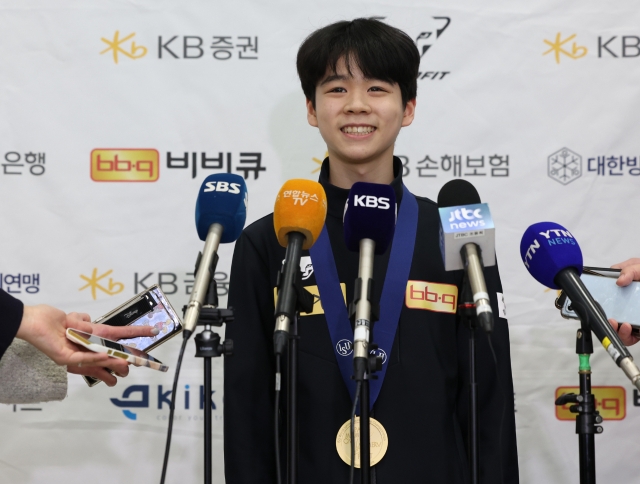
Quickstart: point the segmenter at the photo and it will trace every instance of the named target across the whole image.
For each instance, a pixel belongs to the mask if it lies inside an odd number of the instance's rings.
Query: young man
[[[401,127],[410,125],[415,115],[419,54],[412,40],[401,31],[376,20],[358,19],[330,25],[309,35],[298,52],[297,68],[306,97],[308,122],[318,128],[329,149],[319,177],[328,198],[327,230],[340,283],[345,284],[347,302],[352,300],[358,269],[358,254],[347,250],[343,235],[342,217],[349,189],[357,180],[392,185],[401,209],[404,202],[401,161],[393,156],[394,143]],[[383,425],[389,438],[387,454],[372,469],[372,482],[383,484],[407,483],[454,484],[469,482],[466,451],[468,412],[468,331],[457,319],[454,306],[446,312],[408,308],[403,300],[395,338],[386,362],[387,371],[371,415]],[[235,246],[228,304],[236,309],[234,325],[229,325],[226,336],[234,340],[234,356],[225,360],[225,468],[227,484],[275,483],[274,418],[274,286],[286,251],[277,243],[272,214],[247,227]],[[348,483],[349,469],[336,452],[336,435],[349,418],[352,403],[337,362],[342,356],[332,341],[325,314],[302,316],[299,320],[299,363],[298,394],[299,430],[299,483],[304,484]],[[496,293],[502,291],[496,266],[484,270],[496,320],[492,340],[498,361],[495,367],[485,336],[478,333],[477,360],[480,468],[481,483],[518,483],[513,396],[507,322],[498,316]],[[439,283],[442,290],[457,294],[463,271],[445,272],[439,248],[439,221],[436,203],[418,196],[417,230],[408,283]],[[374,259],[374,300],[379,300],[390,256],[390,250]],[[310,256],[316,270],[303,282],[304,286],[318,286],[319,259]],[[283,426],[280,434],[284,444],[285,434]]]

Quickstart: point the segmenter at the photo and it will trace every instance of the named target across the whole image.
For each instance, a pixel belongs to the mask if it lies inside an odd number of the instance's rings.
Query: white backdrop
[[[510,327],[520,469],[522,483],[578,483],[578,450],[574,422],[559,420],[553,403],[557,387],[576,385],[578,364],[574,346],[576,324],[563,320],[553,306],[555,295],[530,278],[518,256],[520,238],[528,224],[549,219],[565,225],[579,240],[588,265],[607,266],[639,254],[634,212],[638,198],[640,150],[634,131],[639,121],[640,15],[634,1],[617,2],[615,7],[596,0],[550,2],[456,0],[451,2],[325,0],[321,2],[237,0],[233,2],[0,0],[0,248],[1,285],[29,304],[43,303],[100,316],[152,283],[159,281],[176,309],[186,303],[195,256],[202,246],[194,226],[194,203],[202,179],[217,169],[248,175],[249,223],[270,212],[280,185],[291,177],[315,178],[326,149],[316,129],[308,126],[295,67],[297,47],[310,32],[333,21],[364,16],[381,16],[416,39],[422,55],[416,121],[401,132],[395,152],[406,160],[406,183],[413,192],[435,199],[442,184],[458,175],[472,182],[492,209]],[[34,405],[0,406],[0,484],[112,482],[116,476],[143,483],[159,481],[168,415],[162,395],[170,389],[173,375],[132,368],[131,375],[112,389],[102,385],[89,389],[79,377],[69,375],[69,396],[62,402]],[[598,477],[602,482],[633,482],[638,471],[640,399],[601,347],[595,348],[593,385],[611,387],[598,395],[606,432],[596,437]],[[168,482],[202,481],[201,363],[189,347],[181,375]],[[111,176],[158,180],[143,182],[94,181],[106,172],[92,172],[92,151],[136,148],[151,151],[118,153],[119,160],[151,162]],[[224,483],[222,433],[222,360],[214,361],[214,473],[216,483]],[[174,368],[180,342],[177,338],[153,353]],[[233,246],[221,249],[218,279],[227,280]],[[114,161],[116,153],[106,151],[100,160]],[[185,391],[190,393],[190,408],[185,408]]]

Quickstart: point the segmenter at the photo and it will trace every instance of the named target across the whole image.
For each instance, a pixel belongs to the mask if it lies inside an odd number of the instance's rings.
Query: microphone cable
[[[506,411],[506,397],[500,376],[498,366],[496,354],[493,347],[490,333],[486,333],[488,342],[492,356],[496,372],[496,376],[498,383],[498,388],[500,392],[502,403],[502,410],[500,420],[498,442],[498,446],[500,469],[500,482],[503,483],[503,473],[502,450],[502,440],[504,419]]]
[[[172,396],[170,406],[170,410],[167,437],[160,484],[164,484],[167,470],[171,440],[176,397],[177,393],[177,387],[181,365],[183,358],[188,338],[183,338],[183,340],[180,351],[176,368],[172,390]]]
[[[281,385],[281,355],[276,354],[276,371],[275,380],[274,425],[275,451],[276,463],[276,472],[277,484],[282,484],[282,475],[280,457],[280,443],[279,420],[279,409]]]
[[[357,403],[361,392],[361,386],[362,382],[358,381],[356,385],[354,400],[351,413],[350,434],[350,474],[349,483],[354,484],[355,455],[355,416],[357,407]]]

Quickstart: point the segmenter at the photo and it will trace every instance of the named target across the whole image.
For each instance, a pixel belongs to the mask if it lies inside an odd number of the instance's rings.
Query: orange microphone
[[[313,308],[313,296],[301,288],[299,267],[302,250],[308,250],[318,238],[324,225],[327,209],[326,195],[323,188],[319,183],[304,179],[292,179],[284,183],[277,196],[274,209],[274,229],[280,245],[286,248],[285,259],[278,280],[278,296],[275,313],[276,322],[274,336],[274,346],[276,355],[281,355],[288,341],[290,324],[298,307],[305,312],[311,312]]]

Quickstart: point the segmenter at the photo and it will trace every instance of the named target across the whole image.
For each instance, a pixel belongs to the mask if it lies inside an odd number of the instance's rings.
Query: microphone
[[[372,317],[373,268],[374,254],[383,254],[392,242],[395,229],[397,210],[395,192],[390,185],[357,182],[351,187],[345,208],[344,221],[344,233],[347,249],[360,252],[359,269],[354,292],[354,302],[350,308],[355,320],[354,339],[354,377],[356,381],[362,380],[368,369],[370,333],[373,320],[377,319],[377,309],[373,308],[374,318]]]
[[[194,330],[199,318],[209,285],[213,277],[218,258],[217,253],[219,244],[233,242],[239,237],[245,224],[248,198],[246,185],[243,178],[239,175],[222,173],[208,176],[201,185],[197,199],[195,216],[198,235],[201,240],[205,241],[204,249],[199,255],[193,289],[184,317],[184,338],[188,339]]]
[[[274,334],[274,347],[276,355],[281,355],[287,343],[291,323],[299,303],[305,312],[311,312],[313,305],[313,299],[309,292],[302,290],[299,267],[302,250],[308,250],[318,238],[324,225],[327,209],[326,195],[322,185],[314,181],[303,179],[292,179],[284,183],[277,196],[274,209],[274,227],[278,241],[286,250],[282,269],[278,276],[278,294],[275,312],[276,323]]]
[[[478,322],[485,332],[491,333],[494,325],[493,314],[483,272],[483,266],[492,266],[496,264],[495,253],[495,230],[492,218],[487,204],[481,203],[479,195],[474,186],[466,180],[456,179],[444,184],[438,195],[438,203],[440,218],[440,245],[446,271],[465,269],[470,284]]]
[[[572,306],[582,322],[589,325],[611,357],[636,387],[640,390],[640,372],[628,350],[609,323],[605,313],[589,292],[580,278],[583,268],[583,259],[581,250],[574,236],[564,226],[551,222],[541,222],[532,225],[525,231],[520,244],[521,257],[530,274],[540,283],[552,289],[562,289],[571,301]]]

